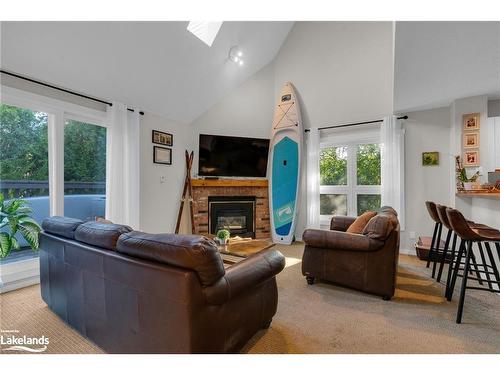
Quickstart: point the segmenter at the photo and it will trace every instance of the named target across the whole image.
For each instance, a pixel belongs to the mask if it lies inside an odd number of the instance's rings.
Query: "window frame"
[[[73,120],[92,123],[92,124],[108,128],[106,112],[55,99],[26,91],[2,85],[0,85],[1,97],[0,103],[27,109],[34,111],[47,113],[48,119],[48,150],[49,172],[49,195],[50,215],[53,216],[64,216],[64,127],[67,120]]]
[[[59,100],[0,84],[0,103],[47,114],[48,118],[48,146],[49,212],[51,216],[64,215],[64,130],[66,119],[70,119],[90,123],[108,128],[107,115],[105,110],[98,110]],[[0,293],[39,283],[39,259],[35,258],[3,264],[0,264]]]
[[[381,195],[382,189],[381,185],[357,185],[357,149],[358,145],[367,144],[378,144],[382,147],[380,131],[380,126],[373,129],[357,131],[347,131],[336,132],[320,139],[320,149],[335,147],[347,146],[347,185],[319,185],[319,194],[340,194],[347,195],[347,216],[357,216],[357,195],[368,194]],[[324,227],[328,227],[333,215],[320,215],[320,225]]]

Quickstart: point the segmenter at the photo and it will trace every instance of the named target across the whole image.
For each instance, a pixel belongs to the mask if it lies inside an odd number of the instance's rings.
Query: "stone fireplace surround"
[[[269,209],[268,186],[268,181],[261,179],[219,179],[215,180],[209,179],[192,179],[193,193],[193,204],[195,233],[202,235],[209,235],[209,197],[244,197],[255,198],[254,226],[255,230],[255,238],[260,239],[270,238],[270,224]]]

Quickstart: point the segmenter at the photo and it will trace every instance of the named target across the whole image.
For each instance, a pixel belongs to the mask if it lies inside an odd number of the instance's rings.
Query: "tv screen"
[[[199,145],[199,157],[198,172],[199,176],[228,177],[266,177],[269,142],[269,139],[249,138],[226,136],[200,134]]]

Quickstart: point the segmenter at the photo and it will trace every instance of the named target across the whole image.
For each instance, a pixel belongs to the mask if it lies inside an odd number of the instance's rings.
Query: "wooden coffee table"
[[[227,244],[218,246],[219,252],[224,255],[223,258],[224,263],[233,264],[238,262],[251,255],[267,249],[273,247],[275,244],[268,240],[260,240],[252,239],[250,240],[244,240],[234,241]]]

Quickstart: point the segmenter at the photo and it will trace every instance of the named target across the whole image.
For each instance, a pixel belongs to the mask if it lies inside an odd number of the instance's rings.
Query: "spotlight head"
[[[230,48],[229,53],[229,57],[228,55],[229,60],[235,63],[236,63],[240,66],[242,66],[244,63],[242,59],[243,53],[239,47],[238,46],[234,46]]]

